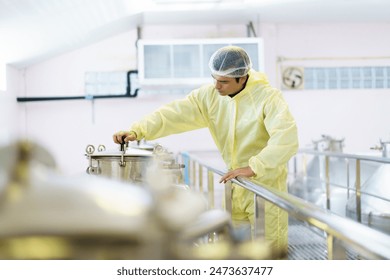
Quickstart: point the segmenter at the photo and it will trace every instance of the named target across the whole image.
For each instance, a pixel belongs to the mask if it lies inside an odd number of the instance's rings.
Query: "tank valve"
[[[125,140],[126,136],[122,136],[122,140],[120,144],[120,151],[122,152],[121,155],[121,159],[119,163],[120,166],[122,167],[126,166],[126,163],[124,159],[124,156],[126,152],[126,144]]]

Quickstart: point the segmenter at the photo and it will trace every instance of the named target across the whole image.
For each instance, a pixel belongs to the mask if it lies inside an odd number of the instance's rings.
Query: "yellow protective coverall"
[[[213,85],[208,85],[192,91],[186,98],[174,101],[166,105],[132,125],[131,130],[137,133],[137,140],[145,139],[151,140],[169,135],[207,127],[211,134],[229,170],[250,166],[256,175],[250,178],[256,183],[286,192],[287,188],[286,182],[287,172],[286,163],[296,152],[298,147],[297,130],[295,122],[280,91],[270,86],[265,75],[250,69],[248,80],[244,89],[232,98],[228,96],[221,96],[215,89]],[[265,202],[265,236],[277,250],[287,250],[288,238],[288,214],[284,211],[270,203]],[[234,186],[232,197],[232,221],[250,221],[253,226],[254,219],[253,194],[239,186]]]

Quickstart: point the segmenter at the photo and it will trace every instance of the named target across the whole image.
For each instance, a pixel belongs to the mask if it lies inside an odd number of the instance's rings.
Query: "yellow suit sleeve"
[[[207,127],[207,122],[202,112],[199,100],[198,101],[199,90],[195,90],[189,94],[186,98],[174,101],[163,106],[157,110],[141,119],[140,121],[132,124],[131,130],[137,134],[137,140],[145,139],[146,140],[152,140],[173,134],[175,134],[202,128]]]
[[[278,177],[285,168],[287,161],[298,151],[298,135],[295,121],[288,108],[287,104],[279,94],[271,97],[264,109],[264,121],[265,127],[270,137],[267,144],[261,152],[249,159],[249,165],[256,175],[255,175],[254,179],[258,180],[265,184],[272,182]]]

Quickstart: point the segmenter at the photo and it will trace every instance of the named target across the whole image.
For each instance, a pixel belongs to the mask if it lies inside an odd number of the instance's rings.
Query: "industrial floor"
[[[326,236],[322,233],[320,233],[317,229],[310,227],[305,223],[292,218],[289,218],[289,231],[288,235],[289,241],[288,256],[286,257],[290,260],[328,260],[327,251],[327,245]],[[352,260],[357,260],[362,258],[359,255],[351,250],[347,251],[347,259]]]

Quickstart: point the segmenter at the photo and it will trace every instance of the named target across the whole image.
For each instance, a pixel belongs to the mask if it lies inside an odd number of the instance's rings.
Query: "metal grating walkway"
[[[311,227],[305,223],[292,218],[289,218],[289,231],[288,235],[289,241],[288,250],[288,254],[287,258],[290,260],[328,260],[327,251],[327,245],[326,236],[318,230]],[[347,250],[347,259],[351,260],[355,260],[360,259],[359,255],[351,250]]]
[[[288,236],[289,240],[288,253],[288,259],[293,260],[327,260],[327,253],[326,238],[313,230],[308,225],[293,219],[289,219],[289,231]]]

